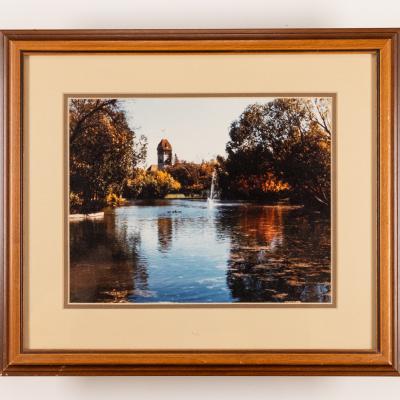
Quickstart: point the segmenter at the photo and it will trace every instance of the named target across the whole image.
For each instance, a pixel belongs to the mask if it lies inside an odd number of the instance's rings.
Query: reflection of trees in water
[[[136,232],[128,232],[127,225],[123,224],[116,225],[115,217],[105,215],[104,220],[83,221],[70,223],[70,296],[71,302],[117,302],[126,301],[128,297],[139,293],[143,295],[148,289],[148,278],[146,261],[139,257],[138,248],[140,244],[140,235]]]
[[[161,252],[168,252],[168,251],[171,247],[173,235],[173,226],[172,219],[169,217],[158,217],[157,222],[157,230],[158,236],[159,248]]]
[[[282,243],[283,233],[283,225],[282,221],[283,215],[282,207],[269,207],[253,205],[244,205],[240,207],[235,206],[231,207],[222,207],[217,217],[217,232],[222,236],[228,235],[233,239],[233,243],[239,244],[241,248],[248,246],[252,248],[255,246],[261,250],[272,249]]]
[[[217,228],[220,235],[230,234],[231,246],[228,263],[227,282],[235,301],[246,302],[277,302],[290,301],[313,302],[330,302],[330,279],[331,275],[330,260],[330,235],[329,220],[318,214],[307,215],[303,210],[280,207],[244,206],[231,209],[222,207],[217,217]]]
[[[149,259],[158,258],[156,265],[164,266],[165,254],[174,254],[173,242],[187,246],[187,252],[180,253],[179,257],[198,257],[197,241],[206,234],[214,237],[215,229],[220,248],[218,266],[226,259],[226,283],[234,302],[279,302],[290,301],[313,302],[326,302],[330,300],[330,221],[318,213],[308,214],[303,210],[277,206],[273,207],[251,204],[227,204],[221,203],[211,210],[193,209],[183,210],[175,207],[158,210],[143,222],[136,221],[129,212],[116,215],[105,215],[104,220],[70,222],[71,302],[93,302],[148,301],[156,301],[156,297],[163,293],[164,277],[171,279],[171,268],[158,269],[160,282],[153,283],[150,290],[147,259],[143,255],[152,240],[142,247],[140,234],[146,240],[155,238],[155,249],[150,249]],[[192,268],[185,270],[187,280],[197,281],[201,278],[208,278],[208,273],[216,274],[211,258],[210,271],[205,270],[199,278],[199,268]],[[183,302],[185,295],[181,283],[176,283],[176,290]],[[219,289],[208,288],[211,297]],[[225,271],[220,271],[223,284]],[[192,240],[195,246],[192,254]]]

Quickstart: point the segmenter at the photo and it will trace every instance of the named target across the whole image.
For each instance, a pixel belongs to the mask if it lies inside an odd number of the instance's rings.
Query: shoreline
[[[104,218],[104,211],[100,211],[100,212],[91,213],[83,214],[69,214],[69,221],[80,221],[88,219],[91,219],[89,220]]]
[[[174,198],[166,197],[165,198],[149,199],[126,199],[125,203],[117,206],[111,207],[105,207],[102,211],[87,213],[68,214],[70,222],[88,220],[102,219],[105,215],[111,209],[136,205],[147,205],[156,204],[161,202],[174,203],[174,202],[178,203],[184,201],[195,201],[207,203],[209,198],[187,197],[172,197]],[[276,201],[266,201],[230,199],[213,199],[214,205],[235,204],[271,207],[278,207],[296,209],[303,209],[311,211],[309,212],[327,213],[325,210],[311,207],[309,208],[306,204],[292,203],[286,200]]]

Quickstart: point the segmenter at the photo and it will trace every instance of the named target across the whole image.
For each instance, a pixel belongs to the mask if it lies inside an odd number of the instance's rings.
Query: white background
[[[400,27],[400,0],[188,0],[4,0],[0,0],[0,29],[69,28],[217,28],[348,27]],[[0,381],[1,399],[48,399],[107,400],[120,398],[145,400],[164,399],[211,399],[226,400],[245,399],[325,399],[400,399],[400,378],[282,377],[72,377],[34,377],[30,378],[2,377]]]

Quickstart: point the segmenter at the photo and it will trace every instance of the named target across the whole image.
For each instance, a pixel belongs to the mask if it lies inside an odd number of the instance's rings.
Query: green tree
[[[330,154],[331,136],[330,105],[329,100],[324,98],[309,100],[298,98],[279,98],[265,104],[254,104],[247,107],[238,119],[232,123],[230,130],[230,140],[226,145],[227,158],[218,160],[220,164],[219,177],[222,191],[225,196],[242,197],[261,196],[270,194],[264,189],[272,186],[264,184],[266,179],[272,179],[282,183],[271,187],[285,187],[286,183],[290,187],[292,198],[305,203],[310,203],[323,207],[329,207],[330,201]]]
[[[107,194],[112,193],[120,194],[128,178],[132,176],[135,167],[145,159],[147,143],[145,137],[136,138],[134,131],[129,128],[125,115],[116,99],[84,99],[76,98],[69,101],[69,135],[70,145],[69,149],[70,169],[70,198],[75,199],[70,211],[77,211],[76,203],[80,212],[88,212],[97,210],[104,206]]]

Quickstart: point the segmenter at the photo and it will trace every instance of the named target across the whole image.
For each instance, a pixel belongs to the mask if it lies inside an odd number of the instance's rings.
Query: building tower
[[[168,140],[164,138],[160,142],[157,147],[158,159],[158,169],[163,170],[166,166],[171,165],[172,165],[172,147]]]

